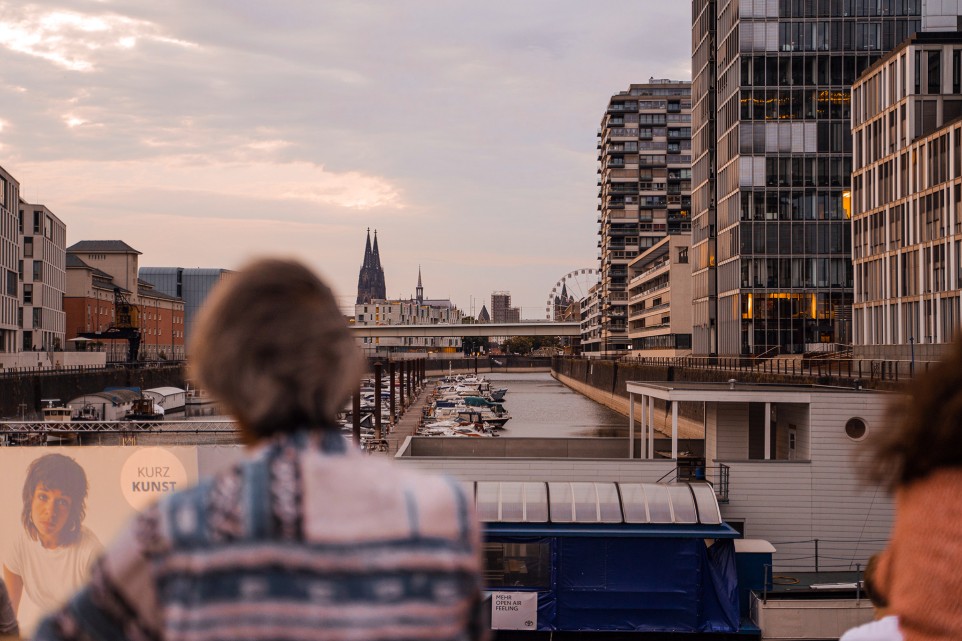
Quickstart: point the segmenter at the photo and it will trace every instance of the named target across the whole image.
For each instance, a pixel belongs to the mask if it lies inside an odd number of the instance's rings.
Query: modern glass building
[[[632,84],[629,89],[611,97],[598,133],[599,213],[600,304],[599,326],[588,326],[582,334],[583,351],[611,355],[624,354],[628,348],[628,263],[670,233],[686,231],[690,228],[691,187],[691,84],[687,81],[657,80],[652,78],[646,84]]]
[[[145,267],[140,267],[138,275],[140,279],[149,283],[162,293],[182,299],[184,303],[184,339],[189,350],[192,328],[200,309],[213,287],[223,279],[227,278],[233,273],[229,270],[216,268]]]
[[[852,342],[853,276],[851,254],[851,226],[845,207],[852,167],[850,124],[850,87],[866,68],[912,33],[923,30],[955,30],[957,4],[917,0],[693,0],[693,187],[692,198],[693,350],[694,354],[770,355],[811,351]]]

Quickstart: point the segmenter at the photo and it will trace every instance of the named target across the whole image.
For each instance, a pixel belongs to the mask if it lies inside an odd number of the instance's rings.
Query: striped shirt
[[[213,641],[231,639],[318,640],[458,640],[484,637],[480,622],[480,533],[470,502],[457,481],[426,475],[397,465],[390,460],[365,456],[348,446],[337,432],[324,430],[277,437],[236,466],[187,491],[169,497],[138,516],[94,567],[91,580],[62,610],[45,620],[37,631],[37,639]]]

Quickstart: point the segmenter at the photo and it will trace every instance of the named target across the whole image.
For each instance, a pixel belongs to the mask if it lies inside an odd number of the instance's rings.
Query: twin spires
[[[380,259],[377,235],[377,230],[374,231],[373,244],[371,237],[371,231],[368,227],[367,233],[364,256],[359,275],[356,304],[368,304],[375,300],[387,300],[384,273]],[[420,264],[418,270],[418,279],[416,291],[416,299],[418,303],[423,303],[424,299]]]
[[[383,269],[380,262],[377,234],[375,229],[373,245],[371,241],[370,228],[368,228],[363,262],[359,274],[356,304],[366,304],[376,300],[386,300],[386,289]]]

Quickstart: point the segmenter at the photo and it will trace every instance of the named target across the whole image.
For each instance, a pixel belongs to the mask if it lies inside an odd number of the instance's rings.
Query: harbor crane
[[[141,332],[139,324],[140,318],[139,308],[130,302],[124,291],[118,287],[114,287],[114,298],[115,320],[106,330],[98,332],[83,332],[78,334],[79,337],[97,340],[126,340],[128,344],[127,362],[136,362],[138,358],[141,339]]]

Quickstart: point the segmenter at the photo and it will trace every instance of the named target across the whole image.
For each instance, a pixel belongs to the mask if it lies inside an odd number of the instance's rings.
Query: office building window
[[[941,93],[941,51],[927,51],[928,59],[928,82],[927,93],[932,94],[937,94]]]

